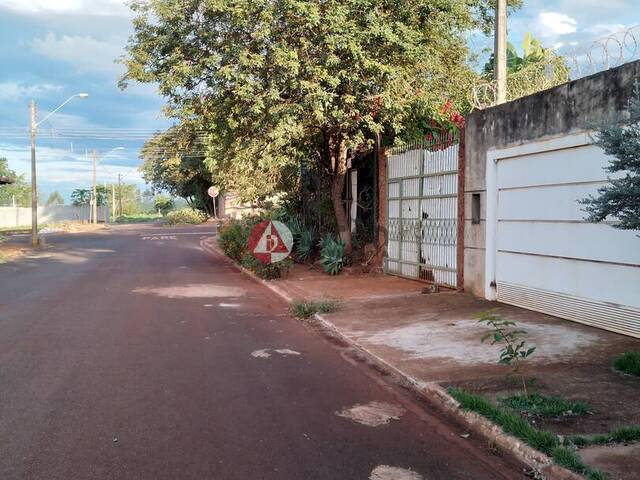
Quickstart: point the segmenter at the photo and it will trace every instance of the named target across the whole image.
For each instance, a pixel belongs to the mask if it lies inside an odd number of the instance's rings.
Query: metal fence
[[[385,272],[457,288],[456,262],[457,244],[458,169],[458,139],[448,138],[431,144],[394,148],[387,160],[387,236],[385,262]]]

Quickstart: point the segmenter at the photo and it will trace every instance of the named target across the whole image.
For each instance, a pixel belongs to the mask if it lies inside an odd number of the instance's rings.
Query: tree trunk
[[[334,155],[334,174],[331,189],[331,197],[337,222],[340,238],[345,242],[345,253],[349,254],[352,250],[352,239],[349,219],[347,215],[345,202],[343,202],[342,196],[344,188],[344,184],[347,171],[347,150],[343,140],[339,140],[336,151],[331,153]]]

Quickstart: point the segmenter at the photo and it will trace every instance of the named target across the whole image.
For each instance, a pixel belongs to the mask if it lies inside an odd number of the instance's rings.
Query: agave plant
[[[336,240],[331,236],[326,236],[320,241],[321,250],[320,254],[321,256],[320,261],[326,273],[333,275],[338,274],[342,269],[344,265],[345,259],[344,249],[345,245],[344,241],[340,239]]]
[[[316,239],[316,231],[312,228],[303,231],[300,235],[297,242],[296,249],[296,256],[299,261],[303,262],[307,260],[311,257]]]

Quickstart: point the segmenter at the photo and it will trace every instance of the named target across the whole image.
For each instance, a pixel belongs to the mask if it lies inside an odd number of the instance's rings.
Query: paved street
[[[247,479],[368,479],[376,467],[384,465],[415,471],[425,479],[524,479],[520,466],[490,452],[482,442],[460,436],[464,431],[431,414],[402,391],[384,382],[369,368],[350,359],[342,349],[286,314],[286,305],[265,288],[249,280],[224,261],[204,252],[198,243],[213,230],[211,226],[180,228],[139,225],[116,227],[108,232],[50,236],[51,248],[38,257],[0,265],[0,477],[4,479],[242,480]],[[375,401],[395,406],[400,419],[373,428],[336,414],[346,408]],[[419,478],[409,474],[385,478],[401,480]]]

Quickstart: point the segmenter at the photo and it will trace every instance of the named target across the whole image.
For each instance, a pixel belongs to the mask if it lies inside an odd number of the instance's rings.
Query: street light
[[[92,218],[92,223],[97,224],[97,191],[96,181],[97,183],[96,172],[97,164],[101,161],[106,157],[112,153],[119,150],[124,150],[124,147],[116,147],[110,150],[98,159],[98,155],[96,150],[93,151],[93,171],[92,194],[92,204],[91,208]]]
[[[37,219],[37,192],[36,169],[36,135],[37,127],[47,120],[69,102],[75,98],[86,99],[89,95],[86,93],[79,93],[70,97],[44,118],[40,122],[36,122],[36,104],[34,100],[30,100],[30,112],[31,120],[30,124],[31,140],[31,170],[32,196],[31,200],[32,208],[32,246],[38,246]]]

